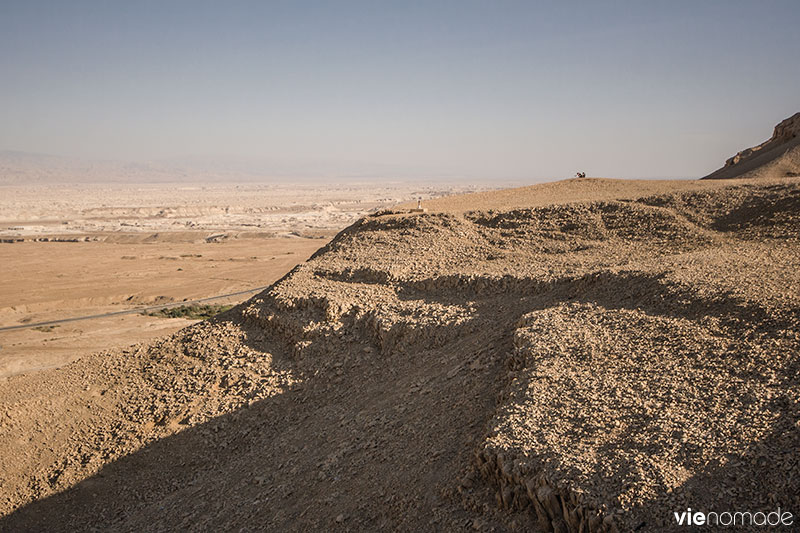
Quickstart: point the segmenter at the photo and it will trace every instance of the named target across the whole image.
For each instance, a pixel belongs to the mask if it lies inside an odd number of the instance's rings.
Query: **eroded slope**
[[[576,203],[514,210],[369,217],[354,225],[269,290],[217,320],[197,325],[150,347],[90,356],[60,370],[16,377],[2,384],[2,511],[1,529],[167,529],[180,527],[258,530],[374,530],[533,529],[564,531],[665,531],[675,509],[725,504],[800,509],[798,360],[800,352],[800,185],[786,180],[656,194],[637,199]]]
[[[800,124],[800,113],[796,113],[775,126],[773,134],[768,140],[758,145],[741,151],[726,161],[723,167],[703,178],[704,179],[761,178],[796,177],[800,176]]]

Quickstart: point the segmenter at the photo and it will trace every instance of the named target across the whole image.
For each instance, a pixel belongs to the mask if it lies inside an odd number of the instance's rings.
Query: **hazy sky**
[[[451,177],[534,180],[567,177],[579,169],[596,176],[635,177],[699,176],[715,169],[736,151],[768,138],[776,122],[800,110],[800,0],[573,2],[457,1],[185,2],[172,0],[111,2],[2,0],[0,4],[0,148],[90,158],[149,160],[239,161],[269,172],[400,177]]]

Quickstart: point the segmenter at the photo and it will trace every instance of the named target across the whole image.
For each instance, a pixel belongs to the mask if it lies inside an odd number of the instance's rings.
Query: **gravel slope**
[[[550,186],[555,202],[537,207],[508,207],[501,193],[495,211],[489,194],[468,208],[417,215],[384,214],[360,220],[267,291],[214,320],[198,324],[151,345],[90,355],[61,369],[17,376],[0,383],[0,531],[161,530],[190,527],[196,530],[421,530],[666,531],[675,510],[742,506],[755,510],[787,509],[800,513],[800,381],[800,182],[788,179],[726,182],[651,182],[645,196],[635,183],[625,198],[625,182],[614,182],[615,199],[557,202],[558,183]],[[515,201],[537,205],[531,189],[520,189]]]

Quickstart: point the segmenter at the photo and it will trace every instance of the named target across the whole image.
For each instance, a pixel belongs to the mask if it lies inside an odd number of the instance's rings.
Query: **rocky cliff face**
[[[759,177],[766,176],[775,177],[800,175],[798,148],[800,144],[800,112],[782,121],[775,127],[772,137],[760,145],[740,151],[734,156],[728,159],[723,167],[702,179],[721,179]]]
[[[778,142],[787,142],[800,134],[800,111],[791,117],[783,121],[776,126],[771,140]]]

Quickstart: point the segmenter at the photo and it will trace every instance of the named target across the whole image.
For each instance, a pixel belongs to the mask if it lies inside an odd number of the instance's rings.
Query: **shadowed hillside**
[[[674,526],[672,511],[686,509],[800,510],[800,409],[800,182],[785,179],[720,183],[604,184],[615,189],[600,201],[558,197],[558,187],[579,188],[581,183],[553,184],[549,204],[533,200],[542,190],[519,189],[512,206],[506,192],[488,193],[420,215],[386,214],[363,218],[272,287],[239,307],[152,344],[87,356],[61,369],[17,376],[1,383],[1,531],[152,530],[288,530],[667,531]]]

